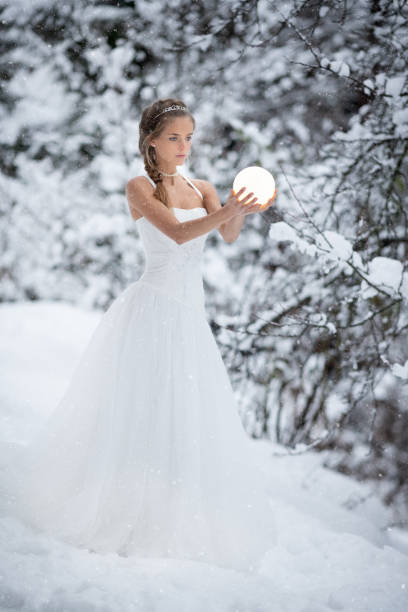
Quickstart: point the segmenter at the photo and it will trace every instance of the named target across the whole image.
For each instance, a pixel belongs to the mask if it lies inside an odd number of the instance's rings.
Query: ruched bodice
[[[147,283],[158,291],[191,307],[204,309],[204,295],[202,271],[202,259],[205,242],[208,234],[204,234],[182,244],[178,244],[160,230],[145,217],[141,217],[136,221],[139,234],[141,238],[145,255],[145,269],[139,281]],[[208,214],[204,207],[197,207],[188,209],[172,207],[176,218],[181,222],[199,218]]]

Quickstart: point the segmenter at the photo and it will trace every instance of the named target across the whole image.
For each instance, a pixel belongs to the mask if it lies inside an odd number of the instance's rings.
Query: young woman
[[[217,228],[225,240],[232,243],[239,233],[244,216],[260,209],[251,195],[241,199],[232,193],[222,208],[214,188],[207,181],[190,181],[176,172],[190,149],[195,121],[181,100],[159,100],[144,110],[140,126],[140,151],[144,158],[146,175],[132,178],[127,185],[127,197],[145,249],[146,263],[145,272],[116,298],[104,314],[85,349],[61,401],[35,440],[24,449],[17,449],[11,461],[0,473],[1,510],[69,543],[97,553],[115,553],[126,556],[183,558],[250,570],[275,543],[275,528],[261,467],[257,462],[254,443],[245,432],[239,417],[227,371],[205,315],[201,262],[207,232]]]

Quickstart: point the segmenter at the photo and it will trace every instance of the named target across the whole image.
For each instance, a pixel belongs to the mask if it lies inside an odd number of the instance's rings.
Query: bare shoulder
[[[150,192],[154,190],[152,185],[148,179],[144,176],[137,176],[130,179],[129,180],[126,185],[126,190],[136,188],[136,190],[148,191]]]
[[[200,179],[191,179],[194,184],[203,194],[204,195],[210,193],[211,193],[216,190],[215,189],[211,183],[209,181]]]
[[[203,202],[206,209],[208,213],[214,212],[219,209],[221,205],[219,197],[215,188],[210,182],[206,180],[197,179],[193,181],[196,187],[199,189],[203,196]]]
[[[154,190],[153,186],[147,178],[143,176],[137,176],[130,179],[129,180],[126,185],[126,194],[132,219],[136,220],[143,216],[141,205],[144,198],[152,195]]]

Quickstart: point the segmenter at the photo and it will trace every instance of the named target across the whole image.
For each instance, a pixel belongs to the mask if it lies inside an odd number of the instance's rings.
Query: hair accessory
[[[170,111],[179,110],[183,110],[187,111],[188,110],[187,107],[179,105],[172,105],[168,107],[167,107],[164,109],[153,118],[155,119],[157,118],[166,112]]]

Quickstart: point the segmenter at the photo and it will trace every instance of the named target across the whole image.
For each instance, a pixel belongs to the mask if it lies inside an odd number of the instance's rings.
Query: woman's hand
[[[245,187],[242,187],[236,194],[232,188],[229,195],[229,196],[224,207],[230,209],[235,212],[236,215],[240,215],[244,214],[244,209],[247,210],[249,206],[253,207],[257,201],[257,199],[252,192],[248,193],[245,197],[240,200],[239,196],[243,194],[246,189]]]
[[[276,187],[272,197],[263,205],[259,204],[246,205],[244,208],[243,212],[241,214],[245,215],[252,214],[258,212],[263,212],[273,205],[274,202],[277,194],[277,190]]]
[[[277,189],[275,189],[273,196],[269,199],[265,205],[257,204],[257,199],[252,192],[248,193],[245,197],[240,200],[238,196],[242,195],[246,188],[243,187],[235,194],[232,189],[225,205],[235,210],[237,215],[246,215],[258,212],[263,212],[271,206],[272,206],[277,194]]]

